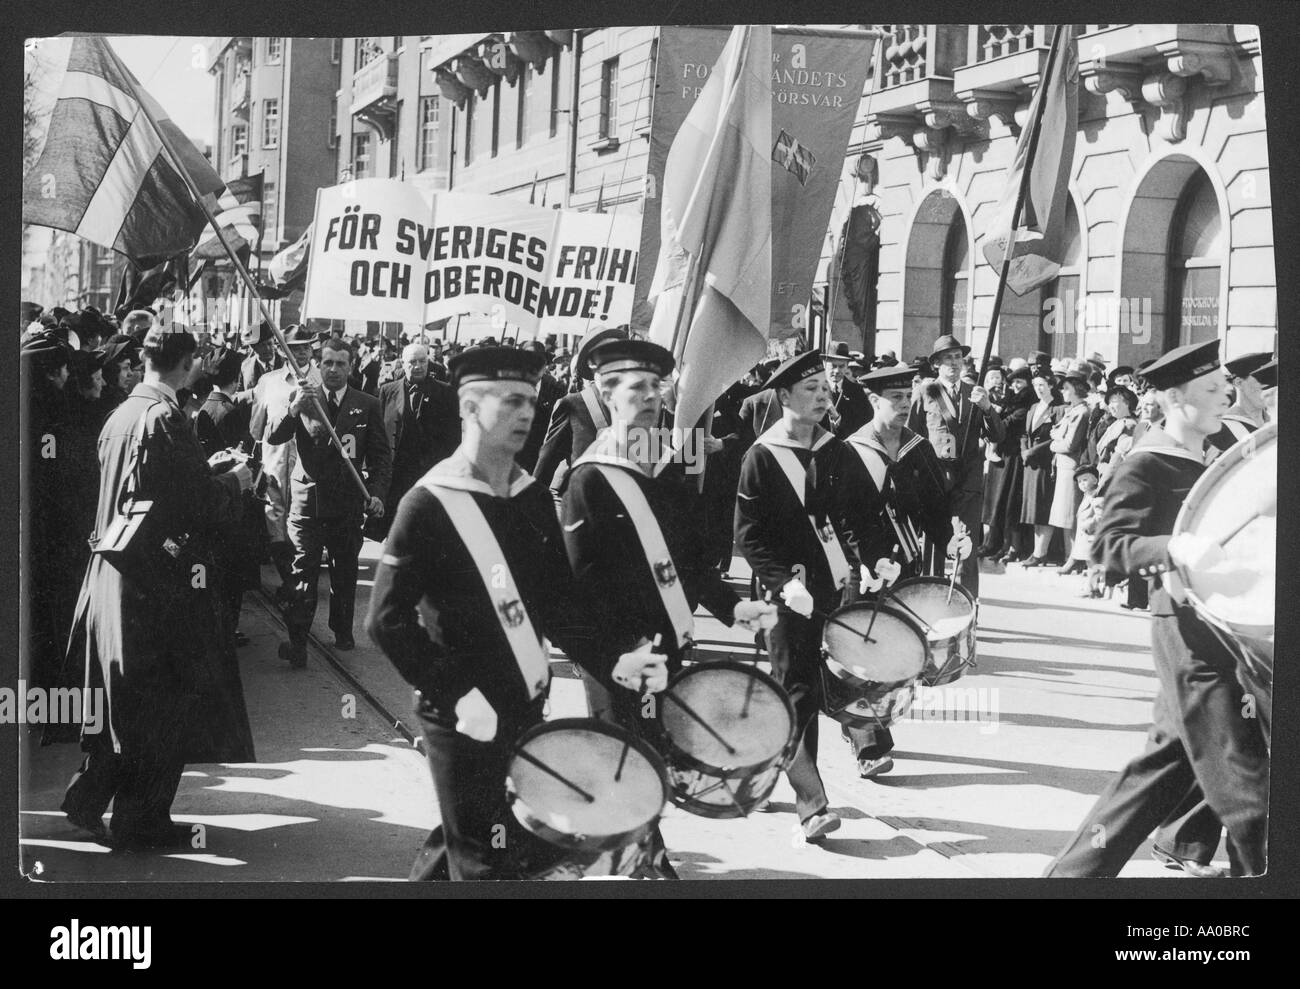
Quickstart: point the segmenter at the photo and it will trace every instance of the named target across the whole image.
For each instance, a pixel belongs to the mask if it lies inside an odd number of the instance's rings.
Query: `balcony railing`
[[[990,61],[994,59],[1027,51],[1034,48],[1047,46],[1047,26],[1030,24],[970,24],[970,41],[967,60],[968,65]]]
[[[394,54],[374,59],[363,66],[354,74],[352,82],[352,97],[351,112],[356,113],[376,103],[392,99],[397,93],[398,59]]]
[[[238,110],[246,106],[249,98],[249,74],[244,71],[235,76],[230,89],[230,102],[232,110]]]

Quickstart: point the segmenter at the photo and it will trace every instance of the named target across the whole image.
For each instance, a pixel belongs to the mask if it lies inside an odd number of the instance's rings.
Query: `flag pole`
[[[1016,232],[1027,195],[1033,160],[1037,145],[1046,104],[1046,98],[1040,98],[1034,120],[1030,122],[1031,130],[1019,188],[1011,219],[1010,229],[994,299],[990,322],[981,361],[977,369],[976,384],[981,382],[991,356],[993,342],[999,319],[1016,238]],[[1053,37],[1046,64],[1039,83],[1040,89],[1049,84],[1058,56],[1064,25],[1057,25]]]
[[[287,363],[296,377],[302,378],[304,372],[295,359],[281,330],[273,319],[250,274],[230,246],[216,218],[195,186],[193,178],[183,164],[167,133],[160,127],[145,99],[138,97],[138,105],[154,129],[178,173],[182,176],[192,197],[216,235],[223,249],[231,261],[238,276],[246,287],[286,358]],[[348,471],[367,503],[371,496],[362,478],[344,448],[318,397],[313,397],[312,405],[319,419],[324,425],[332,442],[339,451]]]

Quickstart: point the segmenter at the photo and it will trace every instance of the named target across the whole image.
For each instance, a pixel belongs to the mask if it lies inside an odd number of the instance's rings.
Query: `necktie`
[[[340,406],[335,394],[330,391],[327,402],[327,408],[331,426],[336,421],[340,410]]]

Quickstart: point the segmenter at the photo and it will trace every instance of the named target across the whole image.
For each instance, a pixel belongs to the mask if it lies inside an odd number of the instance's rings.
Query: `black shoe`
[[[1193,860],[1180,857],[1155,846],[1152,851],[1152,857],[1163,864],[1169,869],[1182,871],[1188,875],[1197,878],[1223,878],[1224,874],[1222,870],[1212,865],[1199,863]]]
[[[1047,561],[1046,557],[1031,556],[1021,564],[1025,568],[1035,568],[1047,566]]]
[[[336,633],[334,639],[335,648],[340,651],[351,651],[355,649],[356,644],[352,634],[340,635]]]
[[[75,826],[87,832],[100,844],[108,844],[110,840],[108,830],[100,817],[95,817],[65,810],[65,814],[68,821]]]
[[[1004,564],[1021,562],[1021,557],[1016,551],[1010,550],[999,559]]]
[[[300,648],[296,649],[291,642],[282,642],[278,648],[278,654],[281,659],[287,660],[292,668],[298,669],[305,668],[306,664],[306,653],[305,648]]]

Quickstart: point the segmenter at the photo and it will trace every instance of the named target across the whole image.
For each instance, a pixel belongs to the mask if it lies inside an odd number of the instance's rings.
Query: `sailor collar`
[[[803,450],[817,452],[834,438],[833,434],[823,429],[819,426],[814,426],[813,433],[813,441],[811,446],[807,446],[790,438],[784,426],[784,421],[778,421],[756,439],[756,442],[769,447],[786,447],[797,450]]]
[[[583,464],[601,464],[618,467],[640,476],[650,478],[658,476],[661,465],[655,465],[649,469],[639,463],[628,458],[620,448],[614,426],[606,426],[599,430],[595,439],[585,452],[572,464],[574,469]]]
[[[1129,458],[1138,453],[1147,453],[1160,454],[1186,460],[1204,466],[1204,455],[1198,455],[1180,446],[1158,425],[1152,425],[1145,434],[1134,446],[1130,452]]]
[[[848,442],[874,449],[880,453],[887,459],[891,459],[886,447],[879,441],[876,431],[869,422],[847,438]],[[923,438],[903,425],[900,429],[900,437],[896,462],[912,449],[920,443]]]
[[[492,497],[499,497],[464,453],[460,449],[435,465],[421,480],[421,484],[482,494]],[[534,482],[533,476],[515,464],[507,497],[512,499]]]

